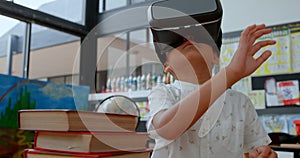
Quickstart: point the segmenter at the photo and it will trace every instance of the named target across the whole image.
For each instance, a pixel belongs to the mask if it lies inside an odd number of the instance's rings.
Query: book
[[[89,86],[84,86],[61,84],[51,82],[47,82],[38,80],[34,80],[13,76],[8,75],[0,74],[0,136],[0,157],[15,158],[21,158],[23,150],[27,148],[32,148],[33,144],[32,144],[34,137],[34,131],[24,131],[18,129],[18,111],[25,109],[67,109],[88,110],[88,98],[90,91]]]
[[[39,110],[36,109],[32,110],[21,110],[18,112],[19,118],[19,129],[26,130],[35,130],[58,131],[112,131],[116,132],[117,131],[135,131],[139,119],[137,116],[125,114],[114,114],[95,112],[82,111],[70,110]]]
[[[287,114],[283,115],[285,116],[288,122],[288,133],[292,135],[297,135],[297,128],[295,123],[293,122],[296,120],[300,120],[300,114]]]
[[[252,102],[256,110],[257,109],[264,109],[266,108],[265,101],[265,90],[253,90],[249,92],[248,95],[248,96]]]
[[[146,148],[148,135],[146,132],[70,132],[48,131],[37,131],[35,135],[34,148],[35,149],[54,151],[66,152],[89,153],[94,152],[92,153],[97,153],[101,152],[103,153],[108,152],[129,151],[145,149]]]
[[[299,81],[297,80],[290,80],[288,81],[281,81],[277,82],[277,89],[280,100],[281,105],[295,105],[300,103],[299,94]]]
[[[285,115],[277,115],[271,114],[273,115],[263,115],[262,118],[262,123],[267,133],[277,133],[279,132],[284,133],[288,133],[288,124],[287,119]]]
[[[26,158],[104,158],[102,157],[109,158],[149,158],[150,156],[151,150],[149,149],[138,151],[127,152],[113,153],[90,153],[86,154],[78,153],[70,153],[54,152],[42,150],[30,149],[26,149],[25,151],[24,149],[23,157]]]

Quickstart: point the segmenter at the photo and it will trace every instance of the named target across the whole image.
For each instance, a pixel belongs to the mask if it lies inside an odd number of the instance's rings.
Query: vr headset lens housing
[[[165,53],[179,46],[186,40],[191,40],[198,43],[203,43],[211,45],[217,52],[221,42],[221,31],[220,27],[221,23],[222,11],[219,0],[184,0],[184,4],[182,0],[170,0],[166,1],[160,1],[156,2],[149,7],[148,13],[149,21],[154,40],[154,45],[158,56],[163,63],[166,57]],[[195,7],[195,5],[200,5],[203,7]],[[182,12],[181,11],[189,12],[189,14]],[[204,3],[207,6],[203,6]],[[189,37],[189,39],[185,38]]]
[[[185,28],[174,30],[156,30],[152,29],[153,34],[154,38],[154,43],[156,51],[158,55],[162,62],[165,61],[165,53],[168,52],[184,43],[185,41],[189,40],[193,42],[200,43],[204,43],[209,45],[212,46],[215,51],[219,51],[214,41],[206,30],[203,26],[193,26],[189,28]]]

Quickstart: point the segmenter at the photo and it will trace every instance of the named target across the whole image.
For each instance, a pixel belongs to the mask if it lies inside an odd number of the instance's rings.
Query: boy
[[[162,54],[158,54],[164,65],[164,71],[173,75],[176,79],[175,83],[170,85],[160,85],[153,89],[149,96],[150,118],[147,124],[147,127],[151,137],[155,139],[156,144],[151,158],[211,158],[215,157],[234,158],[241,158],[244,152],[247,157],[260,157],[277,158],[277,154],[267,146],[270,142],[270,139],[259,121],[255,110],[249,98],[242,94],[228,89],[239,80],[251,74],[265,61],[270,57],[271,51],[265,51],[258,59],[253,57],[257,51],[266,46],[275,44],[275,41],[271,40],[256,42],[256,40],[262,36],[271,32],[271,29],[266,29],[264,25],[252,25],[245,29],[241,35],[239,46],[231,62],[228,66],[212,77],[212,70],[214,65],[218,63],[218,56],[213,46],[207,43],[195,42],[192,34],[186,35],[182,44],[164,53],[164,58],[161,58]]]

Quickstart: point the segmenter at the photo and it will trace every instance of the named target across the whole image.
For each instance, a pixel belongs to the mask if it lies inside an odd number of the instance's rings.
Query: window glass
[[[81,24],[84,24],[85,20],[84,16],[85,14],[85,1],[87,0],[14,0],[13,2],[17,4],[22,5],[26,7],[44,12],[61,18],[74,22]]]
[[[99,11],[100,13],[104,12],[104,8],[105,10],[104,5],[104,1],[106,0],[99,0]]]
[[[98,39],[98,49],[97,80],[97,88],[98,92],[134,91],[139,90],[136,81],[139,77],[140,79],[143,74],[146,75],[150,73],[154,75],[152,76],[162,75],[162,64],[159,63],[154,51],[153,45],[149,42],[150,38],[149,35],[148,30],[144,29],[129,32],[129,36],[125,33],[118,34],[104,37]],[[124,83],[129,83],[133,82],[135,83],[133,87],[129,86],[121,86],[121,81],[124,85]],[[128,51],[127,44],[130,46]],[[127,42],[129,38],[129,43]]]
[[[102,37],[98,39],[97,57],[97,61],[96,90],[98,92],[102,92],[106,90],[106,83],[108,78],[113,78],[117,77],[126,76],[127,55],[126,52],[126,33],[122,33],[124,34],[109,35],[111,36]]]
[[[26,24],[17,20],[8,17],[2,16],[0,14],[0,24],[1,22],[0,29],[0,73],[3,74],[8,74],[21,77],[22,75],[22,59],[23,43],[25,32],[25,28]]]
[[[122,78],[124,82],[124,78],[127,74],[127,63],[126,42],[126,33],[122,33],[124,34],[109,35],[111,36],[102,37],[98,39],[97,62],[97,79],[96,88],[97,92],[112,92],[110,82],[111,79],[113,82],[118,78],[124,77]]]
[[[65,84],[79,85],[79,75],[75,74],[74,74],[70,76],[66,76],[65,79]]]
[[[37,25],[33,24],[32,27],[31,50],[30,52],[29,75],[29,79],[49,78],[53,78],[51,80],[56,82],[70,82],[69,77],[66,81],[65,77],[72,75],[78,75],[79,71],[78,66],[74,65],[76,55],[78,55],[80,47],[80,38],[72,35],[68,34],[55,30]],[[64,79],[58,79],[63,77]]]
[[[131,2],[132,4],[137,3],[139,3],[147,1],[148,0],[131,0]]]
[[[105,8],[106,10],[110,10],[122,7],[125,7],[127,4],[127,0],[106,0],[105,3]]]
[[[80,38],[76,36],[66,33],[59,31],[46,27],[39,25],[33,24],[32,27],[31,47],[32,50],[39,49],[52,46],[58,45],[71,42],[80,40]]]
[[[143,30],[138,30],[130,32],[130,41],[131,43],[130,52],[133,62],[137,65],[135,70],[135,74],[138,78],[139,77],[145,76],[146,78],[150,76],[150,84],[149,86],[149,82],[146,87],[142,87],[142,91],[144,89],[148,90],[150,89],[158,83],[156,82],[161,82],[162,79],[164,74],[163,73],[163,65],[161,64],[156,56],[152,41],[152,37],[149,31],[149,29],[141,29]],[[159,78],[160,81],[156,80]]]
[[[116,9],[118,8],[127,6],[127,3],[130,2],[130,4],[134,4],[144,2],[148,0],[99,0],[99,12],[101,13],[108,10]]]
[[[146,43],[149,39],[148,29],[141,29],[143,30],[138,30],[130,32],[130,41],[136,43]]]
[[[50,79],[47,81],[52,82],[63,84],[65,83],[65,78],[63,77],[54,77],[52,78],[48,78]]]
[[[65,76],[51,77],[43,80],[46,81],[53,82],[63,84],[79,85],[79,75],[71,75],[67,76]],[[43,79],[38,79],[41,80]]]

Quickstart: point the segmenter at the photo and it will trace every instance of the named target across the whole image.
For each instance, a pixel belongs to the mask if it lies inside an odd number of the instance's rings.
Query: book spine
[[[112,156],[111,153],[113,153],[113,155],[118,155],[130,152],[134,152],[146,150],[147,149],[146,147],[144,148],[129,150],[114,150],[99,152],[87,152],[77,151],[61,150],[51,149],[39,147],[34,147],[35,150],[43,151],[48,152],[64,153],[69,154],[84,154],[93,155],[91,154],[105,155]]]
[[[52,133],[56,134],[54,133],[63,134],[78,134],[95,135],[121,135],[119,134],[125,135],[129,135],[127,136],[134,135],[146,135],[148,136],[149,134],[145,132],[139,132],[123,131],[125,132],[119,131],[117,132],[113,131],[115,132],[103,131],[104,132],[96,131],[97,132],[91,131],[56,131],[40,130],[36,130],[36,134],[35,136],[39,135],[39,133],[47,132],[48,133]]]
[[[27,158],[27,155],[30,149],[25,149],[23,152],[23,158]]]
[[[109,157],[114,155],[112,154],[108,154],[110,153],[104,154],[106,153],[102,154],[104,153],[99,154],[87,153],[75,153],[61,152],[49,151],[37,149],[25,149],[23,154],[23,158],[27,158],[28,156],[28,154],[42,155],[53,156],[57,155],[58,156],[63,156],[70,157],[70,156],[78,158],[84,157],[89,158],[94,158]]]
[[[34,154],[38,155],[38,154],[42,155],[53,156],[57,155],[61,156],[65,156],[70,157],[70,156],[78,158],[95,158],[108,157],[120,155],[131,153],[152,152],[152,149],[146,149],[135,151],[130,152],[122,151],[124,152],[119,152],[101,153],[76,153],[60,152],[48,151],[36,149],[25,149],[23,154],[23,158],[27,158],[28,156],[26,155],[30,154]]]
[[[36,148],[37,140],[37,138],[39,133],[40,132],[36,131],[34,137],[34,143],[33,141],[34,145],[33,143],[33,148]]]
[[[20,117],[21,113],[22,112],[18,111],[18,126],[19,130],[21,127],[20,120],[21,122]]]

